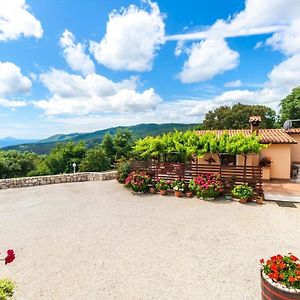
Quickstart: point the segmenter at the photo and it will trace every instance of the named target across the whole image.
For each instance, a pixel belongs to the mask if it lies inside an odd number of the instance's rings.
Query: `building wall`
[[[291,137],[295,139],[298,143],[299,144],[295,144],[291,145],[291,162],[299,162],[300,164],[300,134],[291,134]]]
[[[291,151],[292,145],[288,144],[272,144],[267,148],[262,150],[261,154],[270,157],[272,162],[271,164],[271,168],[270,173],[271,179],[290,179],[291,165]]]

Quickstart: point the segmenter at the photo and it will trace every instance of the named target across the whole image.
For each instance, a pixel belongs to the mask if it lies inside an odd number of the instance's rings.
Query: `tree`
[[[239,103],[232,106],[228,106],[224,105],[212,110],[207,113],[203,122],[203,129],[245,129],[250,127],[249,120],[250,116],[257,115],[261,116],[262,120],[260,127],[263,128],[276,128],[276,112],[270,108],[266,106],[262,105],[248,105]]]
[[[288,96],[281,100],[281,102],[280,107],[281,105],[280,114],[280,120],[282,124],[287,120],[296,119],[300,119],[300,86],[293,89],[292,93],[288,95]]]
[[[115,160],[116,151],[114,143],[114,140],[111,134],[107,133],[103,137],[101,145],[103,150],[104,150],[105,154],[108,158],[110,158],[112,164],[114,164]]]
[[[114,137],[113,141],[115,149],[115,160],[117,160],[123,157],[127,158],[130,157],[132,148],[133,142],[132,132],[127,129],[123,130],[122,129],[118,129]]]
[[[111,163],[110,159],[106,154],[106,153],[100,144],[97,146],[87,151],[86,157],[83,160],[80,165],[80,171],[98,172],[103,171],[110,169]]]
[[[48,169],[50,174],[54,174],[69,173],[73,172],[73,168],[72,164],[75,163],[79,167],[82,160],[85,156],[87,151],[85,144],[82,142],[78,143],[71,142],[64,144],[58,144],[50,153],[45,159],[45,163]]]
[[[35,169],[39,159],[38,155],[32,153],[26,152],[21,152],[13,150],[8,151],[0,151],[0,178],[4,178],[23,177],[28,175],[31,171]]]

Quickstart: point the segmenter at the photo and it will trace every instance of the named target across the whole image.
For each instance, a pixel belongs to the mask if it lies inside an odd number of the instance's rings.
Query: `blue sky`
[[[8,135],[20,138],[43,138],[56,133],[81,132],[97,130],[113,126],[155,122],[159,123],[170,122],[196,123],[202,120],[206,112],[220,105],[230,105],[238,102],[264,104],[278,110],[279,101],[300,83],[300,0],[260,0],[166,1],[112,1],[92,0],[82,1],[60,0],[45,1],[35,0],[0,0],[0,81],[0,117],[2,122],[0,138]]]

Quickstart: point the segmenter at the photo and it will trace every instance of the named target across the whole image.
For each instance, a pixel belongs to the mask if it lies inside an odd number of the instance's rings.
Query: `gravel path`
[[[130,300],[141,299],[155,299],[252,300],[260,299],[259,258],[290,251],[300,256],[300,204],[295,208],[283,208],[272,202],[262,206],[223,202],[206,202],[195,199],[156,196],[150,195],[134,196],[115,181],[65,184],[0,191],[0,249],[4,250],[9,247],[14,248],[17,254],[17,259],[13,264],[0,268],[0,277],[8,276],[19,284],[15,299],[95,299],[99,300],[112,299]]]

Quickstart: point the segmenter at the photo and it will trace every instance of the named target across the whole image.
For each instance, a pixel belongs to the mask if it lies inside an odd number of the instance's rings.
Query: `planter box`
[[[270,180],[270,172],[271,168],[269,167],[263,167],[262,170],[262,179],[265,180]]]
[[[265,276],[261,270],[261,299],[264,300],[300,300],[300,290],[299,292],[295,290],[290,290],[286,288],[279,284],[277,284],[270,279]]]

